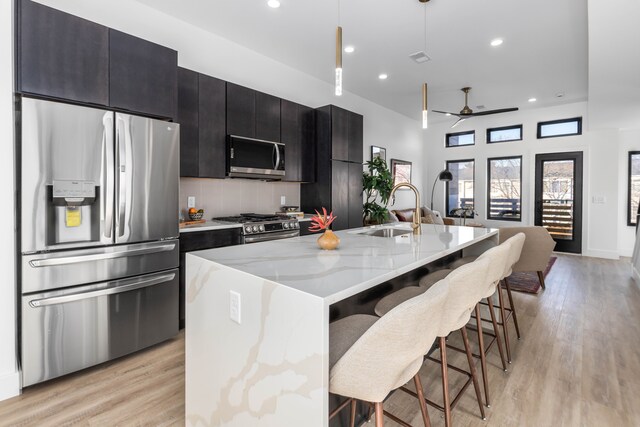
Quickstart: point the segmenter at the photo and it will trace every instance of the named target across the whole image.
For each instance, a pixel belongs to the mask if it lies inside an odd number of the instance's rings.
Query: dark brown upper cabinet
[[[40,4],[27,0],[20,0],[17,4],[18,23],[17,28],[16,88],[18,92],[106,106],[109,102],[109,41],[108,28]]]
[[[187,177],[225,178],[226,112],[226,82],[219,79],[204,75],[190,70],[179,68],[178,73],[178,106],[177,119],[181,126],[181,142],[180,176]]]
[[[315,157],[314,153],[315,119],[314,109],[287,100],[281,99],[281,135],[280,142],[284,143],[286,148],[286,173],[284,181],[303,182],[313,182],[315,179]]]
[[[199,92],[199,77],[198,73],[187,69],[178,68],[178,98],[177,121],[180,125],[180,176],[185,177],[199,177],[199,171]]]
[[[280,115],[281,113],[280,98],[260,92],[238,85],[231,83],[227,83],[227,134],[278,142],[280,139]]]
[[[256,114],[255,91],[251,89],[242,86],[227,82],[226,93],[227,93],[226,116],[226,122],[227,134],[241,136],[251,138],[256,138],[255,127]]]
[[[256,138],[269,141],[274,141],[278,142],[280,140],[281,126],[280,120],[281,108],[281,99],[277,97],[260,92],[256,92]]]
[[[363,135],[363,116],[341,108],[332,105],[323,108],[328,109],[331,125],[331,160],[338,160],[362,163],[363,159],[362,145]]]
[[[166,47],[115,30],[109,29],[109,80],[110,106],[127,111],[143,113],[164,118],[174,118],[176,114],[177,94],[177,52]]]

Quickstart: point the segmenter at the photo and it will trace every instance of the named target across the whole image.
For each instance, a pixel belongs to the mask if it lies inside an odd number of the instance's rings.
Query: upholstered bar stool
[[[384,316],[397,304],[401,304],[403,300],[413,298],[417,295],[427,295],[432,291],[439,292],[440,288],[448,287],[448,297],[440,320],[441,324],[438,334],[443,382],[443,407],[431,401],[427,402],[445,412],[445,422],[446,426],[451,426],[451,410],[471,382],[473,383],[481,415],[485,419],[483,404],[475,367],[470,349],[466,327],[472,312],[480,298],[480,294],[487,285],[483,283],[477,284],[478,280],[483,281],[490,264],[487,260],[479,260],[450,273],[444,272],[439,274],[446,277],[429,288],[424,286],[404,288],[382,299],[375,307],[376,314]],[[461,330],[470,369],[469,373],[448,365],[446,353],[446,338],[451,332]],[[450,367],[460,372],[468,374],[469,378],[456,397],[452,401],[449,395],[448,378],[448,371]],[[416,396],[421,393],[419,389],[416,393],[403,387],[402,390]]]
[[[351,398],[351,427],[355,421],[355,399],[373,403],[375,407],[376,427],[382,427],[384,415],[405,426],[412,426],[383,410],[383,400],[394,390],[400,387],[413,378],[416,387],[424,425],[429,427],[430,423],[422,390],[422,384],[418,373],[423,361],[424,355],[432,345],[439,331],[448,290],[446,286],[426,292],[399,305],[380,318],[375,316],[361,315],[350,316],[330,324],[330,368],[329,389],[331,393]]]

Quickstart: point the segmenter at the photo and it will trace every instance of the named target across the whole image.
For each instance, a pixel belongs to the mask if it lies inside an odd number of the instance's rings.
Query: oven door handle
[[[276,233],[259,235],[247,236],[244,237],[244,243],[253,243],[265,241],[278,240],[288,238],[297,237],[300,235],[299,230],[289,232],[285,233]]]
[[[175,277],[175,273],[169,273],[145,279],[131,279],[112,282],[104,282],[96,285],[110,284],[104,289],[74,293],[58,296],[36,299],[29,301],[29,305],[34,308],[66,303],[80,300],[121,293],[172,281]]]

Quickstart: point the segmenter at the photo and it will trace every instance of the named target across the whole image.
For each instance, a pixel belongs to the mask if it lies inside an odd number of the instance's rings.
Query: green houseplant
[[[368,171],[363,172],[363,191],[365,195],[365,201],[363,207],[363,224],[380,224],[384,223],[388,216],[387,206],[393,185],[393,178],[391,173],[387,166],[386,161],[378,157],[366,162]]]

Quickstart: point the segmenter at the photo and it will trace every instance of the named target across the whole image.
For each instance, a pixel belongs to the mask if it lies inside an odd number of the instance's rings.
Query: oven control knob
[[[246,226],[245,228],[245,232],[250,233],[251,233],[252,229],[251,231],[251,226]]]
[[[289,224],[288,223],[284,223],[283,226],[284,229],[288,229],[289,228]]]
[[[291,225],[291,228],[298,228],[298,224],[297,222],[293,222]]]
[[[262,232],[266,231],[265,230],[265,226],[264,225],[260,225],[259,227],[259,231]]]
[[[253,227],[252,225],[252,231],[254,232],[258,232],[258,226],[254,225]]]

